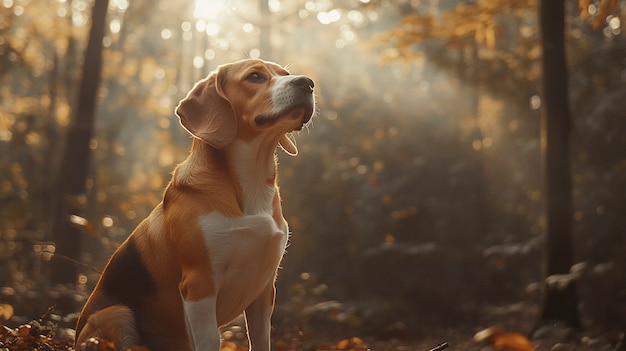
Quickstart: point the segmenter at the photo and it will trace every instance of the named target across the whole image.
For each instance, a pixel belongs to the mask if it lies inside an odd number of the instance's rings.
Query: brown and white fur
[[[288,225],[283,217],[277,179],[276,147],[281,146],[288,154],[295,155],[298,151],[289,137],[291,131],[302,129],[314,113],[313,81],[307,77],[291,75],[283,68],[274,63],[253,59],[248,59],[221,66],[206,78],[198,82],[175,109],[183,127],[194,137],[190,155],[175,170],[161,202],[122,244],[112,256],[82,311],[77,324],[76,346],[93,337],[111,340],[122,350],[139,344],[154,350],[188,350],[217,351],[220,347],[220,327],[244,312],[251,349],[255,351],[270,350],[270,322],[275,296],[274,279],[288,239]]]

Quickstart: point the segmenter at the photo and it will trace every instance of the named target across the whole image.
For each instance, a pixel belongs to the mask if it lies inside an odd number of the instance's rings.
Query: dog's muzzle
[[[301,124],[295,130],[299,130],[311,120],[314,112],[314,84],[313,80],[305,76],[295,76],[286,84],[284,90],[274,97],[274,103],[280,106],[280,110],[273,113],[258,115],[255,119],[255,124],[260,127],[268,125],[283,117],[289,117],[301,120]]]

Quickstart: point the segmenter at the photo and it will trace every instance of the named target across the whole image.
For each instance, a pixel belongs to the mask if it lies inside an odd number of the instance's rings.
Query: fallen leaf
[[[339,350],[345,351],[350,350],[350,351],[357,350],[366,350],[368,349],[367,345],[363,342],[363,340],[357,337],[353,337],[349,339],[344,339],[340,341],[336,344],[336,349]]]
[[[228,341],[223,341],[221,347],[220,351],[237,351],[237,346],[234,342]]]
[[[3,320],[8,320],[12,317],[14,313],[14,309],[12,305],[6,304],[0,304],[0,318],[5,319]]]
[[[509,333],[503,332],[499,327],[491,327],[477,332],[474,336],[474,341],[480,343],[488,343],[494,346],[496,349],[514,351],[535,351],[535,348],[527,337],[518,333]]]
[[[506,333],[495,336],[493,342],[493,346],[498,349],[502,349],[514,351],[535,351],[535,348],[530,341],[524,335],[517,333]]]

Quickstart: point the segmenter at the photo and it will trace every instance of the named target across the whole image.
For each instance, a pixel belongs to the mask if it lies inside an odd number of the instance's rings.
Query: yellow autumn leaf
[[[517,333],[503,333],[505,334],[494,335],[493,346],[498,349],[508,350],[515,351],[535,351],[535,348],[529,340],[524,335]]]
[[[0,318],[5,319],[3,320],[8,320],[12,317],[14,313],[14,309],[12,305],[6,304],[0,304]]]
[[[474,341],[480,343],[488,343],[493,345],[496,349],[512,351],[535,351],[535,348],[530,341],[530,340],[523,335],[515,332],[510,333],[502,331],[499,327],[491,327],[478,332],[474,336]]]
[[[234,342],[230,341],[223,341],[221,347],[220,351],[237,351],[238,347],[237,346]]]

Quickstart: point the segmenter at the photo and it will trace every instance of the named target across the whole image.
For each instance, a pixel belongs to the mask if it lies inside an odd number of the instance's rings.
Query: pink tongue
[[[279,143],[279,144],[284,151],[288,154],[292,156],[296,156],[298,152],[297,148],[293,141],[289,138],[287,134],[285,134],[280,138]]]

